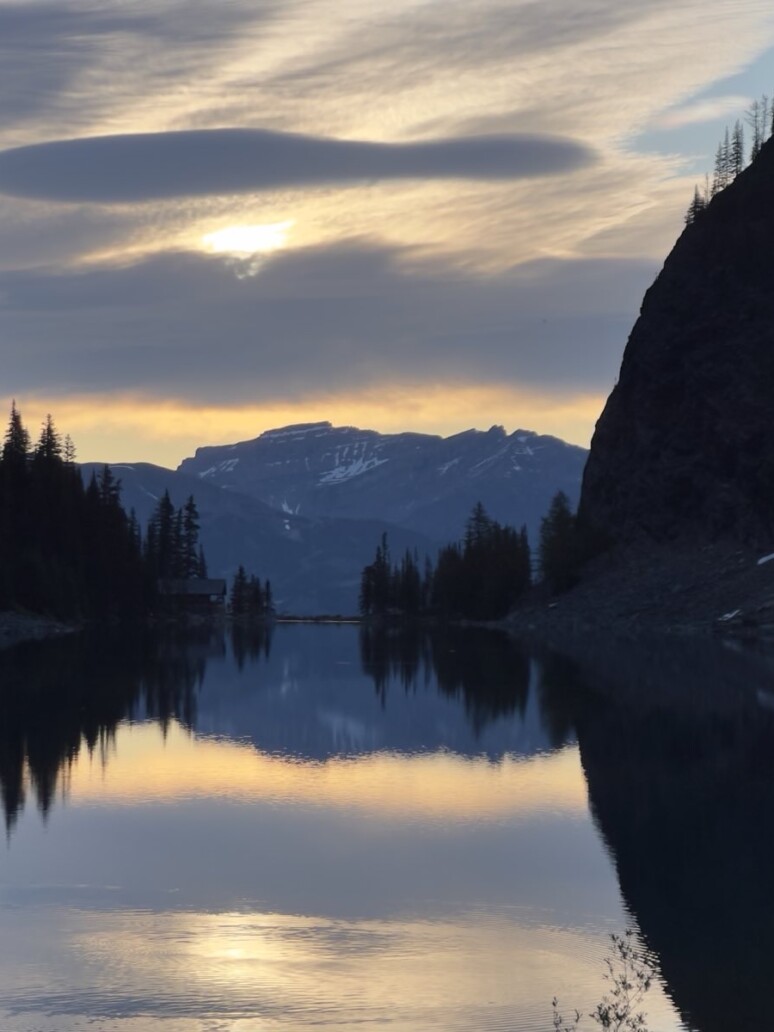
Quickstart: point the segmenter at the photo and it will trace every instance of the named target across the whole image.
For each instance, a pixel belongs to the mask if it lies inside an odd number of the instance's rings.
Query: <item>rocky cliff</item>
[[[616,541],[735,538],[761,547],[774,541],[774,144],[771,140],[750,167],[714,199],[684,231],[643,303],[640,315],[627,345],[618,381],[597,424],[584,477],[579,513],[581,520]]]

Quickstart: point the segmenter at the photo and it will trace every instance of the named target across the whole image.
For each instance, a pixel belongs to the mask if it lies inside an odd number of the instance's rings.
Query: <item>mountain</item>
[[[585,524],[622,543],[644,538],[660,541],[730,539],[763,548],[774,542],[774,435],[772,431],[772,396],[774,392],[774,141],[767,142],[758,157],[687,226],[643,302],[640,316],[627,344],[618,381],[597,424],[584,477],[579,516]]]
[[[258,438],[232,445],[203,447],[179,466],[180,473],[194,476],[204,485],[215,485],[250,496],[286,514],[314,518],[385,520],[443,543],[460,538],[471,509],[480,500],[494,519],[518,526],[526,522],[533,541],[553,495],[562,488],[575,504],[578,497],[586,451],[555,438],[520,429],[509,435],[499,425],[484,431],[470,430],[447,438],[415,433],[385,434],[321,422],[284,427],[261,434]]]
[[[127,512],[133,509],[143,530],[159,498],[167,489],[176,508],[182,506],[190,495],[194,495],[201,520],[201,541],[205,550],[210,576],[232,578],[240,562],[251,573],[271,580],[278,609],[300,615],[327,613],[356,614],[361,570],[370,561],[382,533],[386,531],[394,554],[399,557],[407,548],[423,554],[435,555],[435,544],[421,534],[378,520],[337,520],[322,518],[309,519],[278,511],[249,496],[223,489],[197,477],[145,463],[111,465],[112,470],[121,483],[121,501]],[[97,464],[84,464],[81,469],[85,481],[102,467]]]
[[[270,430],[252,441],[226,446],[201,447],[175,471],[145,463],[115,464],[111,468],[121,483],[121,499],[128,512],[133,508],[142,528],[166,489],[178,508],[193,494],[201,517],[201,536],[210,575],[231,578],[240,563],[257,576],[270,579],[279,609],[297,614],[356,613],[362,567],[371,562],[382,534],[387,532],[392,555],[397,559],[408,549],[435,558],[438,546],[460,538],[472,507],[480,500],[495,519],[515,525],[527,524],[533,541],[552,496],[561,488],[575,501],[579,492],[585,450],[526,430],[507,435],[500,426],[485,432],[473,430],[447,438],[411,433],[388,435],[323,422]],[[95,463],[82,466],[85,479],[101,468]]]

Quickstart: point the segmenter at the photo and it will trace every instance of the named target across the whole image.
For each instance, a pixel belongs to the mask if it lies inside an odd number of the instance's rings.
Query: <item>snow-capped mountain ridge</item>
[[[264,432],[259,437],[232,445],[203,447],[182,463],[179,470],[226,489],[245,493],[280,511],[313,518],[381,519],[415,530],[441,541],[458,538],[471,507],[480,499],[495,518],[511,523],[525,523],[534,531],[557,489],[565,490],[573,501],[577,498],[586,451],[557,439],[520,428],[509,435],[501,425],[485,431],[470,429],[448,437],[408,432],[389,434],[349,426],[337,427],[326,421],[281,427]]]
[[[193,494],[201,517],[201,536],[212,576],[232,577],[239,563],[263,579],[270,577],[280,609],[295,613],[355,613],[362,566],[371,561],[380,536],[386,531],[394,557],[408,549],[433,558],[439,545],[459,538],[473,506],[480,500],[495,519],[515,525],[527,524],[534,543],[538,525],[555,491],[561,488],[575,501],[586,452],[556,439],[521,430],[508,435],[502,427],[466,431],[448,438],[412,433],[385,435],[369,430],[315,423],[278,428],[250,441],[200,449],[175,472],[141,462],[114,467],[126,509],[133,509],[143,527],[166,489],[178,508]],[[99,466],[86,464],[82,471],[87,478]]]

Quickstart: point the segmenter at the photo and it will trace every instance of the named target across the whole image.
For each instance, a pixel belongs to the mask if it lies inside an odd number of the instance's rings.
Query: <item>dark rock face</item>
[[[584,476],[579,515],[583,522],[617,541],[733,538],[763,546],[774,541],[774,141],[768,142],[755,162],[711,202],[692,225],[687,226],[646,297],[625,351],[619,379],[598,422]]]

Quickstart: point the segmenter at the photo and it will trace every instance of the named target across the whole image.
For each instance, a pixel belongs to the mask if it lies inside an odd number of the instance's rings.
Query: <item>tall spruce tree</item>
[[[193,496],[191,494],[183,507],[182,528],[182,563],[184,570],[183,577],[194,578],[198,576],[200,566],[198,552],[198,544],[200,524],[198,510]]]
[[[745,165],[745,153],[744,130],[742,122],[738,119],[735,123],[732,137],[731,152],[731,165],[732,173],[734,178],[740,174],[743,170]]]
[[[243,565],[240,564],[233,579],[229,601],[230,609],[233,616],[240,617],[246,614],[249,604],[249,585],[246,571]]]
[[[560,490],[554,497],[547,513],[541,522],[539,546],[539,567],[542,580],[554,591],[564,591],[576,584],[580,563],[580,559],[575,517],[571,509],[568,496]]]
[[[696,185],[693,199],[685,215],[685,221],[686,225],[690,225],[694,223],[699,216],[706,208],[706,202]]]

